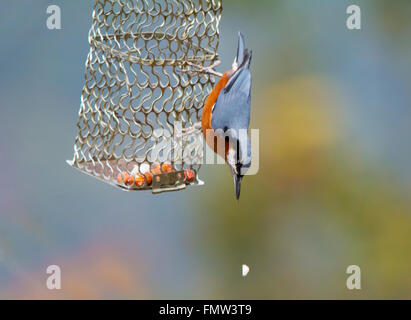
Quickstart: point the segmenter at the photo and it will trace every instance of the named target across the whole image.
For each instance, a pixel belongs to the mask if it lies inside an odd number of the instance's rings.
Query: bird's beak
[[[234,183],[236,195],[236,199],[239,200],[240,196],[241,189],[241,185],[243,177],[243,176],[238,175],[234,175],[233,177],[234,179]]]

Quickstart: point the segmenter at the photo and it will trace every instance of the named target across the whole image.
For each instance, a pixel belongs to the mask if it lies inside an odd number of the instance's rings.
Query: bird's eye
[[[224,130],[225,133],[228,129],[228,127],[226,125],[223,130]]]

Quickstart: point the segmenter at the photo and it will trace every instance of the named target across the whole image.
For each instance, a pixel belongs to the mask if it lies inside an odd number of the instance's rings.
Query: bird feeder
[[[151,190],[155,193],[185,189],[186,185],[201,185],[198,175],[201,165],[203,148],[188,148],[189,142],[176,143],[175,135],[177,127],[188,128],[200,121],[203,105],[215,82],[213,75],[193,75],[183,71],[190,65],[212,66],[218,59],[217,53],[219,42],[219,24],[222,12],[222,0],[97,0],[93,12],[92,25],[89,35],[90,50],[86,63],[85,80],[77,124],[78,132],[74,145],[74,158],[68,164],[84,173],[125,190]]]

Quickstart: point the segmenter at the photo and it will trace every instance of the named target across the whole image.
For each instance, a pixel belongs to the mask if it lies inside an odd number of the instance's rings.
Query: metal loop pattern
[[[81,98],[81,103],[77,125],[78,133],[74,146],[74,159],[69,163],[74,167],[92,176],[116,185],[116,178],[119,173],[126,171],[130,173],[143,163],[152,166],[160,162],[158,155],[153,150],[173,136],[176,122],[181,122],[182,128],[188,128],[200,120],[202,107],[216,80],[210,75],[193,76],[181,71],[189,62],[208,67],[216,62],[219,42],[219,26],[222,10],[222,0],[97,0],[93,12],[92,26],[89,35],[90,50],[86,63],[85,82]],[[202,157],[202,148],[195,148],[179,156],[174,141],[172,146],[161,150],[163,160],[172,163],[176,170],[191,169],[197,174],[200,168],[198,159]],[[143,186],[137,188],[134,184],[129,189],[150,189],[147,180]]]

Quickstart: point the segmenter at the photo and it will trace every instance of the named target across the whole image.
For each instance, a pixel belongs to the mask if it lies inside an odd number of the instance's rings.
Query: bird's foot
[[[186,62],[189,67],[186,69],[182,69],[182,72],[188,73],[193,76],[199,73],[208,74],[210,74],[218,77],[222,77],[222,74],[218,72],[217,72],[213,69],[218,66],[221,62],[221,61],[217,60],[213,65],[206,67],[200,66],[188,61]]]
[[[198,122],[193,125],[193,126],[187,128],[183,128],[180,132],[176,134],[176,138],[179,139],[185,138],[191,135],[201,132],[202,126],[200,122]]]

